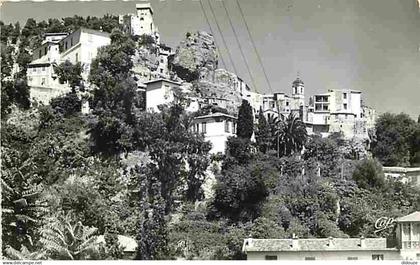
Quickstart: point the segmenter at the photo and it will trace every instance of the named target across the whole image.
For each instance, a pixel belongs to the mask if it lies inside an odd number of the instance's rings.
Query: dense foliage
[[[384,114],[379,119],[372,140],[372,158],[367,143],[359,139],[345,139],[337,133],[327,138],[307,135],[304,123],[296,116],[265,117],[261,110],[254,126],[253,110],[247,101],[243,102],[238,113],[237,137],[228,138],[225,155],[210,155],[211,144],[201,135],[190,130],[194,116],[225,111],[218,107],[206,107],[195,113],[187,113],[181,101],[159,107],[160,112],[146,112],[132,72],[136,43],[118,29],[117,17],[87,18],[76,17],[37,22],[30,18],[22,29],[19,24],[1,25],[2,87],[1,153],[2,165],[2,251],[6,257],[16,259],[121,259],[124,254],[117,235],[132,237],[137,241],[136,259],[245,259],[241,249],[244,238],[287,238],[294,234],[300,237],[366,237],[389,236],[393,231],[374,232],[374,222],[378,217],[387,216],[398,217],[420,209],[420,193],[417,188],[385,177],[380,162],[389,165],[414,165],[420,161],[420,125],[405,115]],[[92,64],[89,80],[93,87],[83,95],[89,98],[91,113],[81,113],[81,65],[61,64],[57,69],[61,81],[70,83],[75,91],[52,100],[49,106],[29,105],[29,92],[26,82],[26,65],[30,59],[30,52],[41,40],[42,33],[74,30],[80,26],[111,32],[111,44],[100,49]],[[140,41],[145,45],[151,43],[151,39],[143,35]],[[104,234],[105,245],[96,239]],[[20,66],[13,76],[13,66]]]

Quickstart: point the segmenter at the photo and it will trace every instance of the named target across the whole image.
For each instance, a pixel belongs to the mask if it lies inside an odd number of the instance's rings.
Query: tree
[[[407,114],[399,114],[383,113],[376,121],[375,127],[376,133],[376,139],[372,143],[372,151],[374,156],[383,164],[387,166],[405,166],[409,165],[410,157],[410,143],[415,131],[415,121],[410,118]]]
[[[223,170],[220,175],[217,176],[217,182],[215,186],[215,195],[213,203],[212,201],[213,210],[209,213],[211,218],[222,217],[220,216],[226,217],[235,222],[240,220],[243,221],[251,221],[260,216],[262,204],[263,202],[269,194],[269,189],[265,182],[265,179],[270,168],[263,164],[261,165],[256,161],[247,165],[235,165]]]
[[[270,148],[272,141],[271,129],[263,113],[262,108],[260,108],[260,112],[259,113],[257,129],[256,134],[256,141],[260,151],[264,153],[266,153],[269,148]]]
[[[248,101],[247,100],[243,100],[241,105],[239,109],[238,115],[237,132],[237,136],[240,138],[250,139],[253,133],[253,113],[252,108]]]
[[[133,65],[131,58],[134,54],[135,50],[135,44],[130,38],[118,30],[114,30],[111,34],[111,44],[100,49],[97,57],[92,63],[89,79],[94,86],[90,103],[91,107],[96,118],[91,125],[91,137],[93,144],[93,151],[109,155],[115,155],[123,151],[128,151],[132,149],[131,139],[135,120],[134,114],[140,106],[136,106],[137,91],[137,85],[132,76],[131,69]]]
[[[274,134],[276,141],[278,156],[288,156],[296,152],[300,151],[303,147],[306,141],[307,135],[305,124],[296,116],[292,113],[285,120],[281,119],[276,120],[275,129],[275,134]]]
[[[336,141],[330,138],[323,138],[319,136],[311,136],[305,146],[305,151],[302,157],[307,161],[312,160],[317,162],[317,166],[319,167],[320,175],[324,177],[335,177],[340,173],[343,156]]]
[[[382,171],[382,167],[379,162],[372,159],[366,159],[362,161],[357,167],[353,174],[353,178],[359,187],[363,189],[382,189],[385,185],[385,177]]]
[[[73,64],[68,60],[66,60],[66,61],[62,63],[54,68],[55,73],[57,74],[59,78],[59,82],[64,85],[64,82],[68,82],[68,83],[72,89],[73,92],[76,92],[76,88],[81,89],[83,92],[83,82],[82,84],[83,79],[81,75],[82,71],[82,66],[80,62],[75,63],[77,64]]]
[[[68,215],[51,218],[50,222],[46,224],[42,231],[42,235],[41,242],[50,257],[54,259],[62,259],[78,260],[91,259],[95,252],[98,252],[98,246],[97,237],[95,235],[97,228],[84,226],[80,221],[76,222],[72,221],[71,215],[69,213]]]
[[[59,113],[64,116],[67,117],[74,115],[81,112],[82,103],[81,101],[76,94],[72,92],[59,97],[57,97],[52,99],[50,103],[51,107],[58,113]]]

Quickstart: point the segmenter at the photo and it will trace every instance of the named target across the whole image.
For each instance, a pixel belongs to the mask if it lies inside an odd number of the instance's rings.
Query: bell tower
[[[305,104],[304,101],[304,84],[303,82],[298,75],[297,79],[292,83],[292,102],[293,100],[292,107],[294,109],[298,109]]]

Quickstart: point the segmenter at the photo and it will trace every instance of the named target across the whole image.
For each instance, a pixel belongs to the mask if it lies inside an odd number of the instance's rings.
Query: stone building
[[[128,14],[119,16],[119,22],[122,26],[124,31],[128,33],[133,36],[137,36],[146,35],[152,36],[155,40],[158,45],[160,42],[160,38],[158,29],[155,25],[153,19],[153,10],[151,5],[148,1],[144,3],[140,3],[136,4],[136,14]]]
[[[345,89],[331,89],[326,93],[318,94],[310,98],[306,122],[308,130],[310,134],[320,134],[323,136],[327,136],[332,133],[337,132],[341,132],[347,138],[357,137],[362,138],[368,138],[368,130],[374,126],[374,110],[362,105],[361,91]]]
[[[247,260],[420,260],[420,212],[415,212],[411,214],[397,219],[396,222],[396,244],[391,245],[386,238],[320,238],[300,239],[295,236],[289,239],[245,239],[242,250],[247,254]]]

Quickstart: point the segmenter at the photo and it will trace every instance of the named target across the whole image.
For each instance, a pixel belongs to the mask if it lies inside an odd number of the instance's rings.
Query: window
[[[39,50],[39,57],[42,57],[42,52],[43,51]]]
[[[358,257],[348,257],[347,260],[358,260]]]
[[[160,69],[160,73],[163,73],[163,69]]]
[[[287,100],[286,105],[287,106],[289,106],[289,102]]]
[[[372,260],[384,260],[384,255],[382,254],[373,254],[372,256]]]
[[[347,93],[343,93],[343,99],[347,99]]]
[[[328,110],[328,105],[323,105],[323,110],[326,111]]]
[[[305,260],[315,260],[315,257],[305,257]]]
[[[202,125],[202,132],[204,133],[208,132],[206,130],[206,122],[203,122]]]
[[[68,46],[67,40],[65,43],[65,50],[67,50]]]
[[[277,256],[270,255],[266,255],[265,258],[265,260],[277,260]]]
[[[159,61],[162,63],[164,63],[164,60],[162,59]]]
[[[45,47],[44,52],[44,54],[47,54],[47,51],[48,47]]]
[[[145,19],[142,17],[141,16],[140,21],[143,21]]]
[[[41,85],[45,85],[45,78],[42,78]]]
[[[345,102],[343,105],[344,110],[347,110],[347,104]]]
[[[199,132],[199,124],[197,124],[199,123],[195,124],[195,130],[198,134]]]
[[[73,45],[73,38],[71,38],[70,41],[70,47],[74,46]]]
[[[229,129],[230,125],[229,127],[229,121],[225,121],[225,132],[229,133],[230,131],[230,127]]]
[[[79,58],[78,57],[78,53],[76,53],[75,56],[75,61],[78,62]]]

